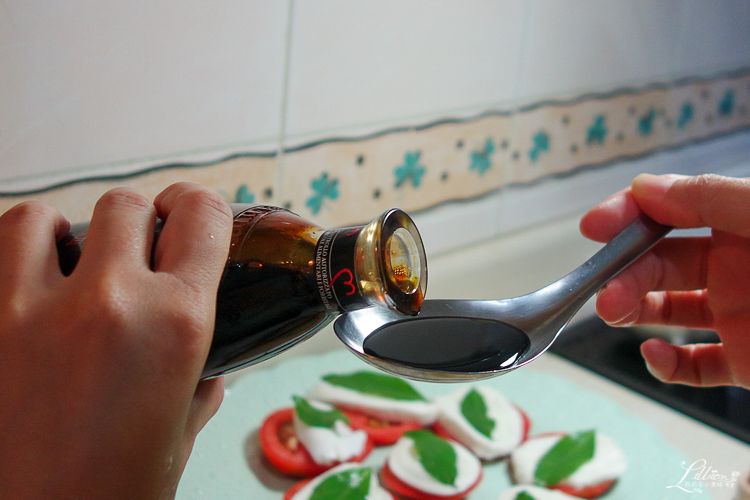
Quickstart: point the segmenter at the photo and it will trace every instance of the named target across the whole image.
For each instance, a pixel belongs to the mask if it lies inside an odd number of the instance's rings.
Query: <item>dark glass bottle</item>
[[[382,306],[406,315],[417,315],[424,298],[427,280],[426,258],[421,238],[412,220],[402,210],[390,209],[368,225],[325,230],[289,211],[278,207],[255,205],[232,205],[234,221],[228,261],[219,287],[214,337],[202,378],[218,376],[267,359],[308,338],[332,320],[338,313],[370,306]],[[66,276],[72,272],[81,254],[89,224],[73,224],[70,234],[58,244],[61,269]],[[161,224],[157,222],[157,238]]]

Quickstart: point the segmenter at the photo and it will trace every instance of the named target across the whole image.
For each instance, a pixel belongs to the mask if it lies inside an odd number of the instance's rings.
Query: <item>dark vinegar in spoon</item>
[[[365,354],[396,363],[417,368],[451,372],[480,372],[512,367],[529,347],[530,343],[528,336],[518,328],[503,322],[489,319],[462,317],[418,317],[388,324],[376,330],[364,340],[363,347]]]

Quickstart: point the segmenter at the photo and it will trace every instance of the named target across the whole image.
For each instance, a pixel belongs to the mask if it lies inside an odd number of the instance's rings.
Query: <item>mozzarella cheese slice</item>
[[[338,420],[334,423],[333,428],[310,426],[300,420],[295,412],[293,419],[293,425],[298,438],[307,450],[315,462],[322,465],[328,465],[349,460],[358,456],[363,453],[368,439],[367,433],[362,430],[353,430],[345,422]],[[323,411],[329,411],[332,407],[328,404],[310,400],[310,405]]]
[[[339,407],[361,412],[386,421],[415,421],[425,426],[434,422],[437,417],[437,406],[429,401],[408,401],[398,400],[362,393],[354,390],[331,384],[325,381],[320,381],[309,394],[310,398],[320,401],[324,401]]]
[[[626,459],[620,447],[609,437],[598,432],[595,436],[595,446],[593,458],[582,465],[571,475],[563,480],[564,484],[579,488],[593,485],[619,478],[626,469]],[[555,434],[553,435],[541,435],[527,440],[510,455],[510,463],[515,481],[518,483],[533,484],[535,471],[538,463],[545,454],[561,439],[563,435]]]
[[[299,490],[290,500],[308,500],[313,494],[316,488],[327,478],[340,473],[353,469],[361,469],[364,467],[360,464],[345,463],[333,468],[316,477]],[[378,482],[376,472],[370,468],[366,468],[371,472],[369,490],[365,498],[368,500],[393,500],[392,495],[383,488]]]
[[[421,491],[435,495],[449,496],[465,492],[472,488],[482,474],[482,464],[472,452],[460,444],[448,440],[456,453],[456,460],[457,476],[453,485],[448,485],[437,480],[424,468],[415,451],[413,442],[408,436],[403,436],[394,445],[387,459],[387,464],[392,473],[401,481]]]
[[[452,437],[470,449],[480,458],[484,460],[493,460],[507,455],[517,447],[525,437],[523,416],[520,410],[500,393],[494,389],[482,386],[468,386],[434,399],[439,409],[438,418],[438,423],[450,433]],[[489,437],[478,430],[468,421],[461,408],[463,400],[471,390],[475,390],[482,398],[486,406],[486,416],[494,422],[494,427],[490,433]]]

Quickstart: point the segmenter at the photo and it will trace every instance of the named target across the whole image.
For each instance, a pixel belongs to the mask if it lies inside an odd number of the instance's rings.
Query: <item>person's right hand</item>
[[[0,216],[0,351],[0,499],[172,499],[196,435],[218,408],[224,392],[221,378],[199,381],[212,338],[217,288],[226,262],[232,225],[230,208],[219,196],[197,186],[181,182],[166,189],[153,202],[127,189],[109,191],[96,205],[80,261],[70,277],[62,275],[55,243],[68,231],[69,224],[55,208],[35,202],[21,204]],[[166,220],[150,267],[155,217]]]
[[[711,236],[667,238],[612,280],[597,296],[597,312],[607,323],[617,326],[652,324],[715,330],[719,335],[721,343],[683,346],[676,346],[659,339],[646,340],[641,350],[651,372],[662,381],[702,386],[739,385],[750,389],[750,180],[709,175],[691,177],[672,175],[657,176],[645,174],[634,179],[632,186],[612,196],[588,212],[581,220],[581,232],[591,240],[607,242],[643,212],[662,224],[682,228],[712,228]]]

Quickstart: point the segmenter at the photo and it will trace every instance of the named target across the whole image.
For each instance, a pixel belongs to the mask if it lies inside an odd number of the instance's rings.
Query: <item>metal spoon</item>
[[[671,227],[662,225],[643,215],[625,229],[581,266],[556,282],[524,296],[500,300],[425,300],[419,315],[411,318],[398,315],[380,307],[366,308],[344,314],[335,321],[334,329],[340,340],[362,359],[380,369],[393,374],[417,380],[441,382],[462,382],[492,377],[503,374],[527,364],[545,352],[585,302],[609,281],[671,231]],[[383,359],[365,353],[362,345],[368,336],[397,322],[414,321],[440,317],[482,318],[501,321],[522,330],[529,337],[530,345],[513,363],[484,371],[460,371],[449,369],[425,369]]]

